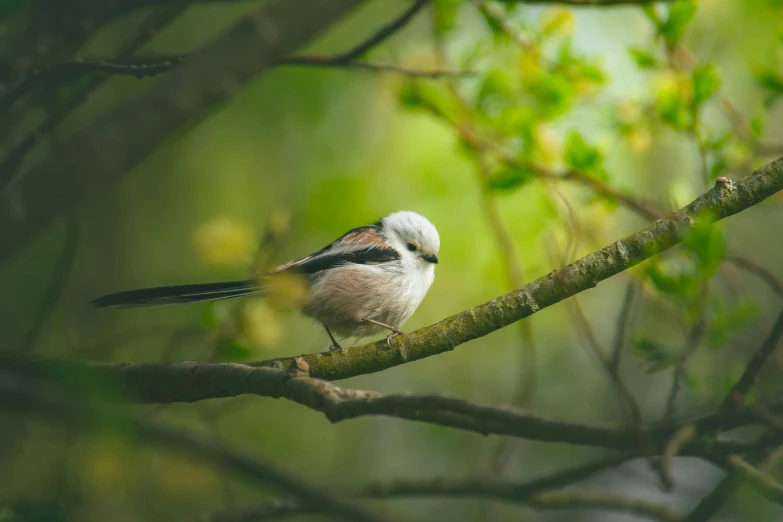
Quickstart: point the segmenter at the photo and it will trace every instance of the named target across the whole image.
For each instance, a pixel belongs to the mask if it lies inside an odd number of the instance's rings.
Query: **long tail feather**
[[[106,295],[92,301],[93,305],[97,307],[134,307],[173,304],[191,303],[209,301],[259,294],[261,291],[256,280],[243,280],[226,282],[180,285],[150,288],[127,291]]]

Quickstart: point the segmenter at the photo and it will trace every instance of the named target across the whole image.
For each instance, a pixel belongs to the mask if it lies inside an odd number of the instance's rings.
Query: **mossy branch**
[[[435,324],[393,339],[390,350],[384,340],[335,352],[327,352],[304,355],[314,377],[330,380],[337,380],[380,371],[402,364],[450,351],[460,345],[500,329],[581,292],[670,248],[683,240],[691,226],[701,220],[720,220],[738,213],[759,203],[783,188],[783,157],[760,168],[751,175],[735,184],[722,179],[710,190],[685,207],[655,222],[646,228],[533,281],[523,287],[447,318]],[[283,358],[251,363],[255,366],[288,367],[293,358]]]

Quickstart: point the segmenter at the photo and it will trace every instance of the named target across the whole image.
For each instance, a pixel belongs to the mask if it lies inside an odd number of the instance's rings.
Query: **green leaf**
[[[483,10],[479,10],[479,12],[483,18],[485,22],[492,32],[495,38],[499,38],[503,40],[507,40],[508,36],[496,19],[492,17],[487,15]]]
[[[398,95],[399,101],[403,108],[410,109],[418,109],[428,107],[434,108],[443,113],[448,114],[452,113],[449,99],[446,94],[439,89],[436,85],[430,82],[419,82],[414,80],[406,82],[402,85]]]
[[[243,342],[237,339],[221,339],[218,343],[218,359],[223,362],[238,361],[248,360],[252,352],[250,348]]]
[[[717,270],[722,260],[726,250],[726,243],[721,230],[717,227],[711,225],[712,220],[705,216],[693,226],[689,230],[685,239],[682,244],[683,248],[691,253],[703,277],[708,278],[712,276]]]
[[[675,351],[668,347],[647,338],[640,338],[633,341],[633,345],[638,355],[651,364],[647,369],[647,373],[654,373],[677,364],[681,361],[681,356]]]
[[[674,3],[670,7],[667,19],[659,25],[659,32],[669,48],[676,46],[686,29],[696,11],[696,7],[695,3],[688,1],[682,1]]]
[[[533,181],[536,177],[536,174],[528,170],[510,166],[501,170],[490,179],[487,186],[491,190],[504,193],[510,192]]]
[[[759,111],[749,122],[749,126],[754,136],[759,137],[763,135],[765,127],[766,121],[766,115],[763,111]]]
[[[531,95],[535,97],[538,103],[538,107],[542,118],[548,120],[556,118],[569,110],[574,98],[577,93],[573,82],[567,78],[557,74],[549,74],[534,79],[528,86],[528,90]]]
[[[693,88],[693,93],[692,108],[698,108],[704,102],[711,98],[718,90],[720,86],[720,78],[713,64],[706,64],[696,68],[693,72],[692,78]]]
[[[486,74],[478,90],[476,98],[476,108],[483,108],[489,101],[501,99],[505,101],[511,93],[510,81],[506,72],[499,69],[493,69]]]
[[[654,3],[649,3],[641,6],[642,11],[652,23],[658,26],[660,22],[660,19],[656,10],[656,7]]]
[[[207,303],[202,313],[201,324],[207,328],[214,328],[220,325],[228,316],[229,312],[228,308],[219,305],[219,303],[213,301]]]
[[[708,335],[708,345],[712,348],[717,348],[723,346],[731,333],[751,324],[757,319],[759,312],[758,308],[755,303],[747,299],[742,299],[736,303],[733,307],[727,309],[719,302],[711,323]]]
[[[679,295],[684,293],[683,292],[682,278],[670,275],[664,272],[657,263],[648,263],[645,267],[645,273],[658,291],[667,294]]]
[[[636,63],[638,67],[645,69],[654,68],[658,66],[658,62],[653,54],[645,50],[637,48],[630,48],[627,50]]]
[[[776,71],[769,69],[763,69],[765,70],[758,71],[755,76],[757,83],[763,88],[779,95],[783,95],[783,76]]]
[[[456,20],[458,8],[460,1],[458,0],[433,0],[432,2],[434,10],[434,23],[436,32],[443,34],[449,31],[454,27]]]
[[[689,126],[690,118],[689,109],[679,92],[672,89],[659,92],[657,103],[658,114],[662,121],[666,123],[676,130],[684,130]]]
[[[598,148],[588,144],[580,133],[576,132],[571,132],[566,141],[564,150],[565,162],[574,169],[581,170],[596,171],[601,170],[603,159],[603,154]]]

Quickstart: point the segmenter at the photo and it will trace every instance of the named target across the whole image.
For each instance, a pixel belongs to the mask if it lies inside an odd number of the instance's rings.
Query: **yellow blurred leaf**
[[[278,344],[282,338],[283,332],[278,314],[266,301],[258,299],[249,299],[245,303],[242,309],[242,314],[240,320],[240,327],[242,332],[248,340],[258,347],[264,348]]]
[[[549,35],[570,36],[574,31],[576,24],[576,20],[572,11],[568,9],[560,7],[552,7],[544,10],[541,16],[541,26],[543,35]]]
[[[195,230],[193,237],[194,245],[202,260],[209,265],[220,266],[236,266],[248,263],[252,258],[256,246],[255,235],[251,229],[246,223],[232,218],[218,217],[204,223]]]

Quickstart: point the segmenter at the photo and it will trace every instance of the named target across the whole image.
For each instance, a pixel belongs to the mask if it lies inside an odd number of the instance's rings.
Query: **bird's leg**
[[[328,335],[332,342],[332,345],[330,345],[329,349],[331,353],[331,351],[342,350],[342,348],[335,339],[330,330],[326,324],[323,324],[324,327]]]
[[[377,325],[392,331],[392,333],[388,335],[386,339],[388,347],[391,348],[390,340],[394,337],[403,334],[403,332],[397,328],[393,326],[371,319],[364,319],[364,321]]]

